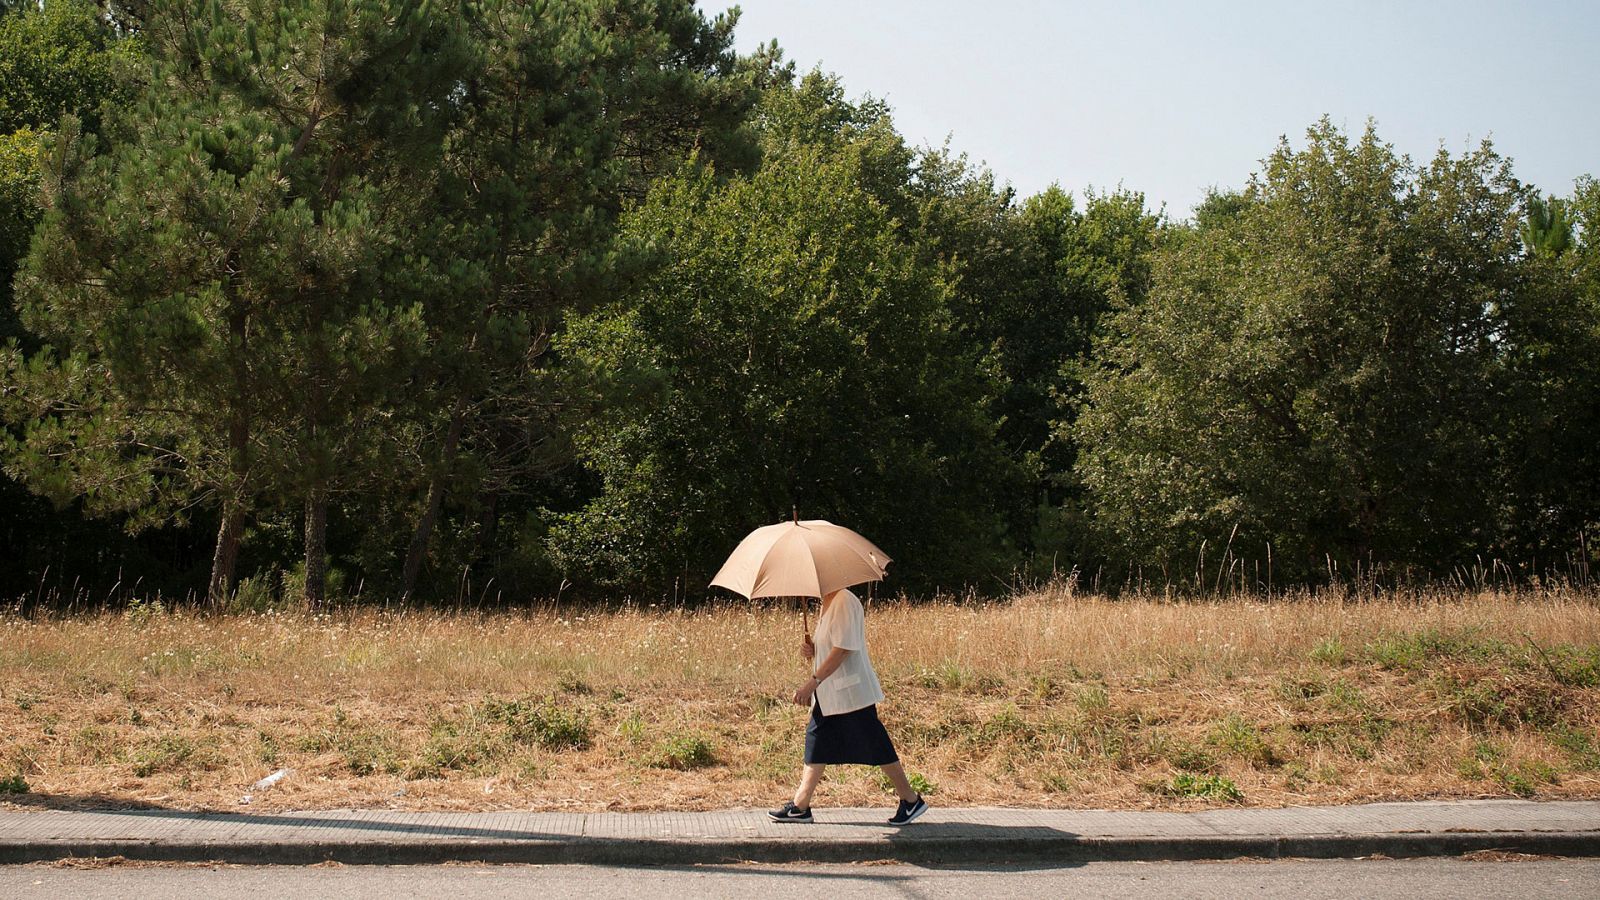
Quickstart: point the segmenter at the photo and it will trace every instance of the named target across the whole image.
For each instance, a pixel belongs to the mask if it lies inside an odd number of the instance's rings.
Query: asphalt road
[[[1247,895],[1311,898],[1392,897],[1411,899],[1478,897],[1600,898],[1600,859],[1477,860],[1425,859],[1419,860],[1297,860],[1196,863],[1098,863],[1069,867],[936,868],[901,864],[863,865],[760,865],[639,868],[560,866],[251,867],[190,865],[119,865],[83,869],[47,864],[0,867],[0,897],[159,898],[163,900],[230,897],[412,898],[465,895],[477,898],[552,896],[579,898],[649,897],[814,898],[819,894],[857,898],[1088,897],[1139,897],[1232,898]]]

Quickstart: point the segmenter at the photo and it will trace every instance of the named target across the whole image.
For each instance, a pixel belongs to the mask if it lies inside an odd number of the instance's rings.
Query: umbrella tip
[[[794,524],[798,524],[798,519],[797,506],[792,506],[792,512],[793,520]]]

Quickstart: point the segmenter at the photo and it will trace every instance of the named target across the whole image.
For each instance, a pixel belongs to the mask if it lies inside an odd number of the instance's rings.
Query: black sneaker
[[[774,822],[811,823],[813,820],[811,810],[799,808],[791,801],[785,803],[783,807],[768,812],[769,819]]]
[[[908,824],[927,811],[928,805],[920,793],[914,801],[901,801],[898,805],[897,810],[893,817],[888,820],[888,824],[898,826]]]

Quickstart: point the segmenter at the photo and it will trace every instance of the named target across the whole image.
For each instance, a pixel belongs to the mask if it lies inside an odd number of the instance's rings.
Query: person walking
[[[812,821],[812,798],[828,764],[862,764],[880,767],[898,794],[900,803],[888,823],[895,826],[911,823],[929,808],[925,800],[911,785],[886,730],[877,715],[876,706],[885,697],[867,651],[863,605],[853,592],[842,588],[824,595],[813,638],[807,634],[800,647],[801,656],[812,663],[813,674],[792,696],[796,705],[811,705],[811,716],[807,727],[802,777],[792,800],[767,815],[774,822],[808,823]]]

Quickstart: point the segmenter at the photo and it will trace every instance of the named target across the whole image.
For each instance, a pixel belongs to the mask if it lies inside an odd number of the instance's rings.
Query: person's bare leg
[[[794,805],[801,809],[809,810],[813,793],[822,779],[825,766],[820,764],[806,764],[803,769],[802,779],[793,798]]]
[[[904,771],[902,763],[899,761],[880,767],[895,789],[900,799],[908,803],[916,800],[919,795],[912,787]]]

